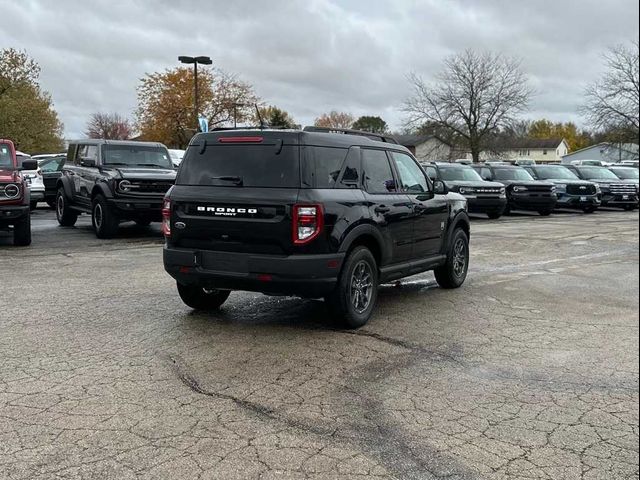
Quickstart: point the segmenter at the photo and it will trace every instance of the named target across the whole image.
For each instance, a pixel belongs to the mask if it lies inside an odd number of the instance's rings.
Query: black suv
[[[543,216],[547,216],[551,214],[555,208],[557,201],[556,186],[551,182],[536,181],[523,167],[497,164],[473,165],[484,180],[498,182],[505,185],[508,202],[506,211],[508,212],[513,209],[517,209],[537,212]]]
[[[74,226],[80,213],[91,214],[94,228],[98,238],[110,238],[115,235],[121,221],[135,221],[141,225],[147,225],[155,221],[160,222],[164,195],[174,183],[176,174],[174,167],[166,147],[159,143],[104,140],[85,140],[70,143],[66,160],[57,183],[56,212],[58,222],[63,226]]]
[[[303,130],[235,129],[198,134],[192,139],[179,170],[175,185],[166,196],[163,211],[163,230],[165,234],[164,268],[176,280],[179,294],[186,304],[194,309],[214,310],[224,303],[232,290],[256,291],[268,294],[323,298],[347,326],[354,328],[365,324],[373,312],[379,284],[434,269],[438,283],[446,289],[462,286],[467,274],[469,251],[469,224],[464,197],[448,193],[443,183],[432,184],[409,151],[389,138],[348,130],[329,130],[307,127]]]
[[[627,210],[632,210],[638,207],[639,200],[637,184],[632,181],[627,181],[619,179],[617,175],[606,167],[590,166],[575,166],[571,165],[567,167],[581,179],[590,181],[600,186],[602,206],[617,207]]]
[[[466,197],[468,204],[469,212],[487,214],[490,219],[497,219],[502,216],[507,206],[506,188],[503,184],[484,180],[470,165],[447,163],[427,163],[423,165],[429,177],[434,181],[440,180],[446,184],[447,188]]]
[[[560,165],[536,165],[524,167],[535,179],[552,182],[556,187],[556,192],[558,199],[557,208],[581,209],[586,213],[593,213],[601,206],[601,194],[600,187],[595,183],[579,179],[575,174],[564,166]]]

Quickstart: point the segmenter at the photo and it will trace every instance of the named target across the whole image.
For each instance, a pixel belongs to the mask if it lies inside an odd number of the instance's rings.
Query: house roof
[[[617,144],[615,143],[602,142],[602,143],[597,144],[586,147],[569,153],[565,156],[570,156],[579,153],[590,150],[617,149],[633,154],[638,155],[640,148],[638,144],[630,143]]]
[[[400,145],[407,147],[415,147],[424,143],[432,139],[435,139],[449,146],[449,143],[445,141],[434,135],[409,134],[407,135],[394,135],[394,137]]]

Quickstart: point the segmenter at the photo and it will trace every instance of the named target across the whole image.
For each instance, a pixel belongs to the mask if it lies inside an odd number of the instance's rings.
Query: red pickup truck
[[[0,230],[8,230],[13,226],[14,246],[27,246],[31,244],[30,201],[29,190],[20,170],[37,170],[37,160],[25,160],[19,166],[14,145],[10,140],[0,139]]]

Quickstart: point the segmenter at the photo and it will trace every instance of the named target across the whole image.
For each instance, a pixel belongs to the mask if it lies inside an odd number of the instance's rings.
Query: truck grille
[[[567,186],[567,193],[571,195],[592,195],[596,194],[596,189],[595,185],[591,184],[571,184]]]
[[[174,182],[160,181],[131,181],[131,191],[127,193],[134,195],[164,195],[170,189]]]
[[[553,187],[550,185],[529,185],[526,187],[528,191],[536,193],[551,193]]]
[[[617,195],[634,195],[637,193],[635,185],[631,184],[611,184],[610,190],[612,194]]]

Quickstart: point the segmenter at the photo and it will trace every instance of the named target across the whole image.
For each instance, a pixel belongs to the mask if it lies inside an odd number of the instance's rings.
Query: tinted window
[[[107,144],[103,146],[103,161],[105,166],[111,165],[116,166],[125,166],[145,168],[154,168],[173,169],[173,164],[166,148],[158,146],[127,144]]]
[[[579,178],[576,175],[568,169],[564,167],[560,166],[542,166],[540,167],[536,167],[534,170],[538,178],[542,180],[553,179],[558,179],[575,180]]]
[[[7,144],[0,144],[0,166],[7,167],[13,167],[13,160],[10,148]]]
[[[312,175],[314,179],[313,185],[317,188],[334,188],[339,177],[346,156],[349,150],[342,148],[338,148],[310,146],[305,148],[307,155],[307,161],[311,161],[314,166],[312,170]]]
[[[520,168],[500,168],[494,170],[495,174],[495,180],[511,180],[530,181],[534,180],[532,176],[524,169]]]
[[[394,179],[389,161],[385,152],[380,150],[370,150],[364,149],[362,154],[363,172],[366,190],[370,193],[391,193],[396,191]]]
[[[359,148],[352,148],[347,156],[341,180],[340,181],[340,186],[344,188],[351,188],[355,185],[359,184],[361,176],[360,157],[360,152]]]
[[[611,170],[616,174],[616,176],[622,179],[639,179],[639,173],[638,169],[632,168],[615,168]]]
[[[582,175],[588,179],[607,179],[618,180],[618,177],[614,173],[607,169],[603,167],[580,167],[579,170]]]
[[[184,185],[207,185],[230,186],[259,187],[300,188],[300,177],[299,146],[283,146],[280,151],[273,145],[222,145],[207,147],[204,153],[200,153],[200,146],[189,147],[182,163],[175,184]]]
[[[471,167],[440,167],[440,175],[444,181],[482,181],[482,179],[478,173]]]
[[[406,154],[395,152],[390,153],[396,164],[399,176],[399,180],[402,186],[404,192],[417,194],[424,193],[429,191],[428,183],[422,170],[412,158]]]

